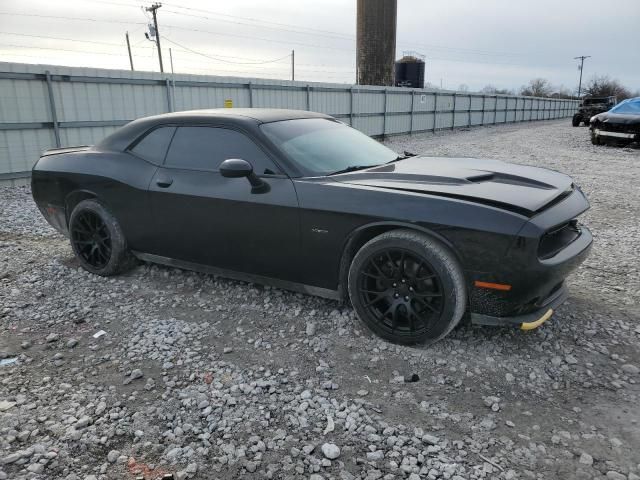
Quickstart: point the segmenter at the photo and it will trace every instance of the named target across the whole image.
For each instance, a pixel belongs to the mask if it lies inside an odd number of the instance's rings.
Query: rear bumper
[[[561,286],[542,302],[542,305],[537,305],[538,308],[534,311],[526,314],[504,317],[491,316],[473,313],[471,315],[472,324],[494,326],[506,326],[520,328],[524,330],[531,330],[537,328],[549,319],[553,314],[557,307],[561,305],[567,299],[568,295],[566,287],[563,283]]]

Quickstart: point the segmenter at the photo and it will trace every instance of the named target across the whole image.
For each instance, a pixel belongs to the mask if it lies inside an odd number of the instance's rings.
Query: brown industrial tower
[[[357,83],[364,85],[394,86],[394,68],[396,44],[397,0],[357,0]]]

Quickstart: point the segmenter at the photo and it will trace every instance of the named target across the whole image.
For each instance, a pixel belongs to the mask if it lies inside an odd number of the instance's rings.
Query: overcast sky
[[[608,75],[634,90],[640,90],[640,0],[618,0],[611,2],[586,0],[398,0],[397,56],[406,50],[418,51],[427,57],[426,82],[454,90],[463,84],[476,91],[489,83],[500,88],[517,89],[535,77],[547,78],[553,85],[576,89],[578,80],[577,55],[590,55],[585,64],[584,74],[586,81],[595,74]],[[275,78],[290,78],[290,51],[295,48],[296,80],[354,83],[355,74],[355,34],[356,0],[280,0],[276,2],[253,0],[214,1],[208,0],[170,0],[158,10],[161,39],[166,71],[170,70],[168,49],[172,48],[175,72]],[[152,2],[129,0],[0,0],[0,61],[129,69],[124,34],[129,30],[136,69],[159,71],[154,44],[143,37],[150,17],[141,7]]]

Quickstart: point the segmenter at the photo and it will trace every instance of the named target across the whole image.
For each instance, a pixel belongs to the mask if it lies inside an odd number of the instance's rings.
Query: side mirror
[[[220,165],[219,169],[222,176],[228,178],[235,178],[248,177],[253,174],[253,169],[252,165],[248,162],[242,159],[228,159],[223,161]]]
[[[266,193],[271,190],[268,184],[254,174],[252,165],[244,159],[228,159],[221,162],[219,169],[222,176],[226,178],[237,178],[246,177],[252,187],[251,192],[257,194],[262,193]]]

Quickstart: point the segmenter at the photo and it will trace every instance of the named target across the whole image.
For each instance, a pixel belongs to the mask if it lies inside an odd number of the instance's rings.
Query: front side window
[[[264,133],[272,142],[295,162],[306,175],[312,176],[325,175],[355,166],[377,166],[396,159],[399,155],[380,143],[357,130],[338,122],[327,119],[316,118],[288,120],[263,124],[261,128]]]
[[[155,164],[162,164],[164,160],[170,143],[176,128],[174,127],[160,127],[153,130],[147,134],[130,149],[131,152],[140,157]]]
[[[236,158],[245,160],[252,164],[254,171],[257,175],[278,173],[278,169],[266,154],[249,138],[244,134],[231,129],[200,126],[191,126],[187,127],[178,127],[166,158],[165,165],[169,167],[202,170],[216,171],[224,160]]]

